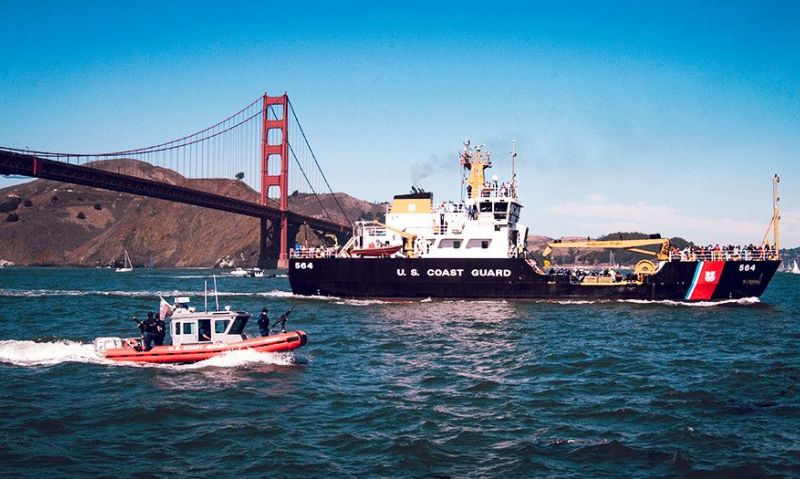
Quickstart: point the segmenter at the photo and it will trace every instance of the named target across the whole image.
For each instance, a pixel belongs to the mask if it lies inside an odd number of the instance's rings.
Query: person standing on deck
[[[269,336],[270,332],[270,321],[268,315],[268,308],[264,307],[257,322],[262,337]]]
[[[157,327],[157,321],[153,312],[148,312],[148,317],[144,323],[143,334],[143,351],[150,351],[152,342],[156,339],[158,334]]]

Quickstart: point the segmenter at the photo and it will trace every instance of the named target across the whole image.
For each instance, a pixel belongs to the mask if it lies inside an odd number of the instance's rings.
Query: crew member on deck
[[[270,321],[268,315],[268,307],[263,307],[259,318],[257,322],[260,332],[261,336],[269,336],[270,332]]]
[[[158,334],[157,325],[157,321],[153,312],[148,312],[148,316],[143,325],[143,350],[148,351],[151,349],[153,341],[157,338]]]
[[[161,346],[163,345],[166,333],[166,325],[164,319],[159,316],[156,320],[156,324],[157,334],[154,340],[155,346]]]

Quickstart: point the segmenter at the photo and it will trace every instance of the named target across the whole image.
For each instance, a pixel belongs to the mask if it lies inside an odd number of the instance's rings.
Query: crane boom
[[[616,249],[626,249],[634,252],[656,256],[660,260],[666,260],[669,249],[669,239],[665,238],[657,239],[621,240],[605,240],[607,241],[595,240],[557,241],[548,243],[542,254],[545,258],[550,255],[553,249],[568,248]],[[661,245],[660,251],[656,252],[640,249],[643,246],[650,246],[653,245]]]

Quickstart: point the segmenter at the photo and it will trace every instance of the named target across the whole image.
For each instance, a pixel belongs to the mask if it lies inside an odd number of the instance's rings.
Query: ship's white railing
[[[290,258],[300,258],[304,259],[319,258],[325,258],[336,257],[338,252],[337,248],[327,247],[306,247],[298,249],[293,249],[289,251]]]
[[[503,183],[499,185],[495,184],[487,184],[481,187],[481,192],[480,197],[484,198],[491,197],[495,197],[516,198],[516,195],[514,189],[509,183]]]
[[[699,250],[691,251],[687,250],[673,251],[669,251],[669,261],[764,261],[778,259],[777,254],[774,249],[766,249],[758,248],[752,249],[740,248],[742,249],[724,250]]]

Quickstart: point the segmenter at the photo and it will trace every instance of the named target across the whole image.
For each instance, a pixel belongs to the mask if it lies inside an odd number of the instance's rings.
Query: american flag
[[[160,296],[160,318],[163,320],[168,316],[172,314],[172,309],[168,302],[162,297]]]

